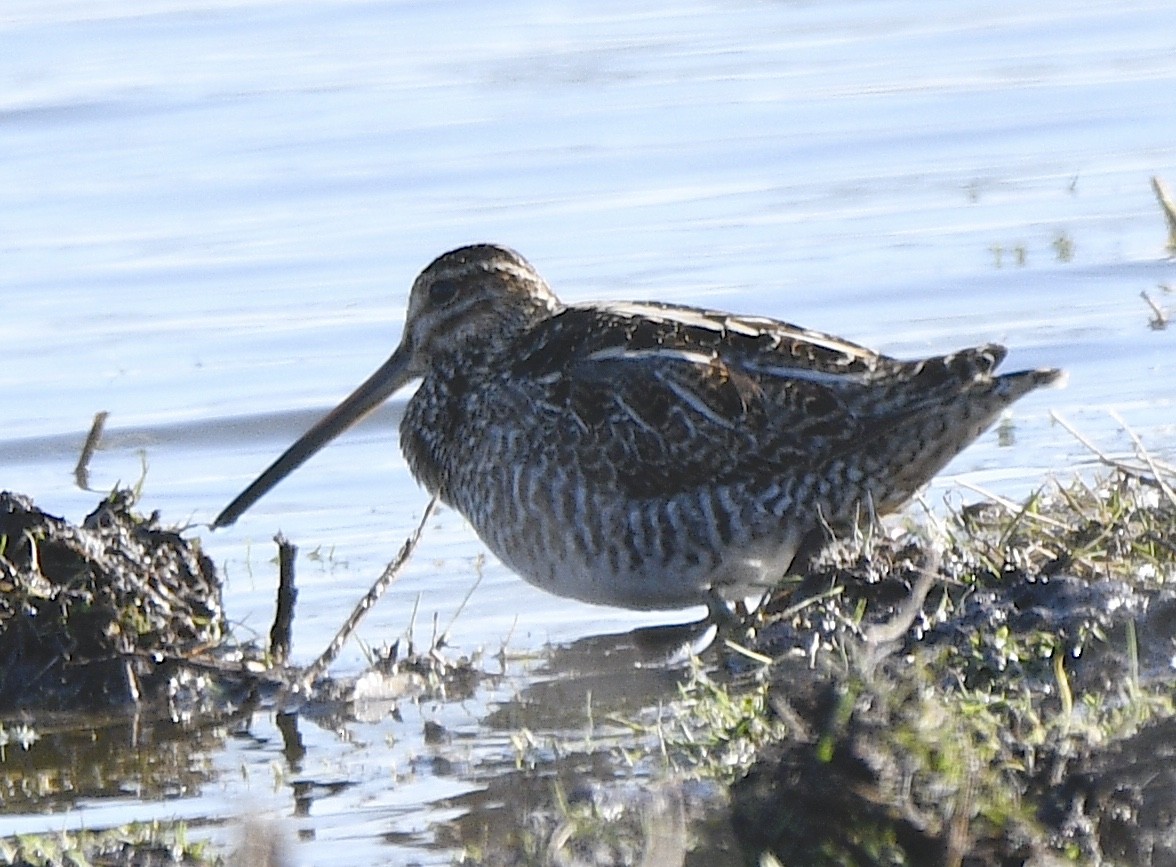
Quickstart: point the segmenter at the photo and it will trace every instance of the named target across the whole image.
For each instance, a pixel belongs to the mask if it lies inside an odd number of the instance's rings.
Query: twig
[[[920,613],[927,596],[939,577],[940,559],[939,553],[930,553],[927,562],[917,569],[918,576],[907,597],[889,619],[883,622],[867,625],[861,631],[866,644],[876,647],[896,641],[907,633]]]
[[[1156,484],[1176,505],[1176,494],[1164,480],[1164,476],[1176,475],[1176,469],[1165,463],[1155,460],[1145,448],[1138,437],[1114,410],[1108,410],[1111,417],[1122,426],[1135,445],[1137,457],[1144,463],[1147,470],[1153,475]],[[1147,474],[1142,467],[1134,466],[1126,461],[1109,456],[1083,435],[1054,410],[1050,416],[1076,439],[1093,453],[1100,462],[1107,466],[1147,482]]]
[[[726,648],[754,662],[767,666],[772,665],[774,661],[771,657],[760,653],[745,646],[729,639],[724,639],[724,644]]]
[[[409,620],[406,637],[406,655],[412,657],[415,652],[414,640],[415,642],[415,627],[422,595],[418,593],[415,598]]]
[[[1169,235],[1168,245],[1169,250],[1176,251],[1176,207],[1163,181],[1157,176],[1152,176],[1151,181],[1154,192],[1167,220]]]
[[[1123,429],[1131,439],[1136,448],[1137,455],[1148,467],[1154,475],[1156,483],[1172,505],[1176,507],[1176,493],[1165,481],[1160,469],[1153,460],[1149,452],[1135,432],[1130,428],[1114,409],[1108,411],[1111,416]]]
[[[292,643],[292,624],[297,596],[294,578],[294,565],[297,548],[280,533],[273,538],[279,550],[279,581],[274,621],[270,631],[270,656],[275,666],[284,666],[289,658]]]
[[[1145,290],[1141,290],[1140,295],[1152,310],[1153,315],[1149,322],[1149,326],[1154,330],[1161,330],[1165,329],[1168,323],[1168,315],[1166,311],[1157,304],[1152,299]]]
[[[947,536],[947,529],[945,524],[932,509],[921,491],[915,496],[914,500],[920,507],[923,511],[925,519],[931,524],[936,532],[942,537]]]
[[[472,595],[481,583],[484,573],[483,571],[479,570],[476,579],[466,593],[457,609],[440,635],[437,646],[444,646],[448,641],[450,633],[457,619],[464,610]]]
[[[774,617],[775,621],[785,620],[794,616],[802,611],[806,608],[819,603],[827,599],[840,595],[844,592],[844,588],[840,586],[834,586],[829,589],[805,598],[787,608]]]
[[[1018,518],[1024,517],[1059,529],[1069,529],[1067,524],[1042,514],[1026,511],[1026,505],[1009,499],[976,485],[963,480],[957,480],[959,486],[978,494],[1001,507]]]
[[[90,431],[85,441],[77,464],[74,471],[76,483],[80,489],[90,491],[89,484],[88,465],[99,444],[108,415],[108,411],[100,411],[95,414]]]
[[[308,687],[329,668],[338,656],[346,642],[367,613],[395,580],[413,553],[425,526],[435,509],[438,501],[434,495],[427,505],[417,526],[398,552],[353,611],[319,658],[302,672],[302,681]]]
[[[1093,454],[1102,463],[1114,469],[1118,469],[1130,472],[1137,472],[1136,468],[1131,467],[1123,461],[1111,457],[1101,450],[1090,440],[1081,433],[1056,411],[1051,411],[1050,415],[1052,419],[1060,425]]]

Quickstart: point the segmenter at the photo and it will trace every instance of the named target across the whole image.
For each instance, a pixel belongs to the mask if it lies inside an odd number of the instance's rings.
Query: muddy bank
[[[177,530],[161,526],[158,514],[146,518],[132,513],[132,493],[120,490],[101,502],[79,527],[37,509],[29,498],[7,492],[0,494],[0,620],[0,712],[110,708],[164,699],[192,674],[187,666],[219,647],[226,631],[217,570],[195,542],[183,539]]]
[[[732,814],[745,853],[756,858],[766,851],[783,863],[1040,864],[1067,862],[1140,865],[1176,863],[1176,752],[1171,747],[1176,636],[1176,502],[1168,476],[1119,471],[1096,483],[1052,484],[1022,505],[985,504],[954,516],[928,536],[867,539],[833,552],[808,582],[845,591],[808,610],[767,623],[755,641],[775,658],[810,647],[811,687],[796,689],[804,675],[773,676],[769,706],[786,724],[789,736],[771,739],[733,786]],[[933,584],[902,636],[886,642],[871,639],[879,624],[903,618],[902,593],[930,576]]]

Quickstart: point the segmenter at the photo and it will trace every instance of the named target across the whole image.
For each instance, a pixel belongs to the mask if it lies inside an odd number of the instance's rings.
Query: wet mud
[[[141,517],[132,511],[133,495],[121,490],[104,499],[79,526],[42,512],[25,496],[4,492],[0,499],[0,712],[31,709],[60,711],[116,707],[162,699],[185,675],[184,666],[219,646],[226,633],[218,576],[212,562],[202,554],[198,543],[184,539],[177,530],[161,526],[159,516]]]

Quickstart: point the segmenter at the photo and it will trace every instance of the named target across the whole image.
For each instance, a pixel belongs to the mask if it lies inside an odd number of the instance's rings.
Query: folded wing
[[[627,304],[592,308],[570,307],[544,323],[517,361],[510,377],[532,399],[548,406],[550,423],[563,426],[558,435],[578,438],[595,459],[585,462],[584,470],[634,496],[661,496],[700,486],[716,486],[740,479],[794,475],[799,467],[818,468],[840,454],[891,438],[899,428],[977,383],[992,382],[991,372],[1004,355],[1002,347],[990,346],[923,361],[901,362],[838,338],[769,319],[744,317],[664,304]]]

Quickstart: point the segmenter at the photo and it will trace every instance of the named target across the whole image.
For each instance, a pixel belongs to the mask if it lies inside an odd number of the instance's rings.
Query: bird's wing
[[[869,426],[878,422],[868,411],[869,395],[909,366],[847,341],[780,322],[662,304],[629,304],[593,307],[568,307],[536,329],[517,357],[510,378],[542,407],[539,415],[558,427],[558,436],[578,438],[584,471],[600,475],[634,497],[662,495],[703,486],[725,484],[740,478],[777,478],[809,468],[869,435]]]

